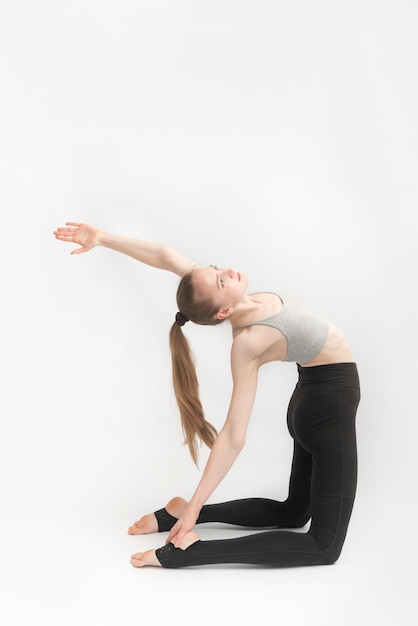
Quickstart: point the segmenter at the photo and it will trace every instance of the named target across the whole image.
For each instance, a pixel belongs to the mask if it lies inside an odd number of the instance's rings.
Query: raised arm
[[[238,340],[234,342],[231,358],[233,379],[233,390],[229,409],[226,420],[215,441],[210,454],[200,481],[192,497],[181,516],[170,532],[167,541],[179,547],[185,535],[193,529],[202,507],[229,471],[245,444],[247,428],[256,394],[259,364],[258,359],[248,358],[248,354],[243,358],[241,347],[236,347]]]
[[[108,233],[88,224],[76,222],[66,222],[65,226],[57,228],[54,232],[56,240],[77,244],[81,247],[71,250],[71,254],[79,254],[88,251],[97,246],[105,247],[129,256],[147,265],[172,272],[180,276],[185,275],[197,266],[192,260],[180,254],[169,245]]]

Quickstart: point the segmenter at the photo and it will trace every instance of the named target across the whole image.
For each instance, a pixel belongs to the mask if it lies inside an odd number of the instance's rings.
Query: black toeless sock
[[[176,548],[172,542],[156,550],[156,556],[163,568],[174,568],[187,567],[188,565],[192,565],[189,560],[190,551],[193,552],[193,548],[200,544],[200,540],[194,543],[186,549]]]
[[[158,532],[161,532],[170,530],[178,520],[178,519],[168,513],[166,509],[162,507],[162,509],[155,511],[154,514],[157,520],[158,524]]]

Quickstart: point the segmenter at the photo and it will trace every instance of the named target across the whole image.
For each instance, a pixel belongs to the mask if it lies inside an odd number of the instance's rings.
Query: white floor
[[[18,626],[25,623],[40,625],[81,626],[104,623],[124,625],[152,620],[179,625],[240,623],[249,624],[265,621],[272,624],[291,623],[297,625],[308,623],[315,626],[391,625],[413,626],[417,618],[414,575],[408,568],[408,548],[412,531],[398,522],[394,510],[400,502],[390,497],[389,512],[361,489],[342,556],[334,566],[280,570],[240,566],[211,566],[178,570],[134,569],[128,561],[131,553],[164,544],[165,535],[133,537],[126,533],[127,526],[144,511],[152,510],[156,503],[141,475],[158,471],[158,463],[154,468],[127,461],[129,442],[118,450],[100,440],[96,443],[61,446],[20,443],[2,451],[1,583],[2,597],[0,608],[3,624]],[[199,528],[202,538],[217,538],[239,534],[243,531],[207,525]],[[138,477],[131,474],[133,466],[138,468]]]

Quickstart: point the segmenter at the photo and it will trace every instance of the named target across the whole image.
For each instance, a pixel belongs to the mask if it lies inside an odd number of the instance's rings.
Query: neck
[[[264,306],[263,299],[259,298],[259,294],[251,295],[246,293],[243,300],[234,307],[234,311],[229,318],[230,323],[233,328],[253,321],[254,317],[258,317],[256,314],[257,311],[261,311]]]

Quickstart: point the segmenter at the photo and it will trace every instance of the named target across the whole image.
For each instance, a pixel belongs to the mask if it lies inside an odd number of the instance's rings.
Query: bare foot
[[[128,534],[134,535],[147,534],[158,532],[158,522],[153,512],[149,514],[145,515],[132,526],[128,529]],[[180,517],[187,503],[182,497],[175,497],[169,501],[165,507],[169,514],[176,518]]]
[[[133,554],[131,557],[131,564],[138,568],[147,566],[162,567],[156,556],[155,550],[149,550],[145,552]]]
[[[147,566],[162,567],[156,555],[156,550],[149,550],[143,553],[136,553],[131,556],[131,564],[136,567],[139,568]],[[180,549],[185,550],[191,545],[201,539],[194,531],[190,531],[192,532],[187,533],[180,545]]]

